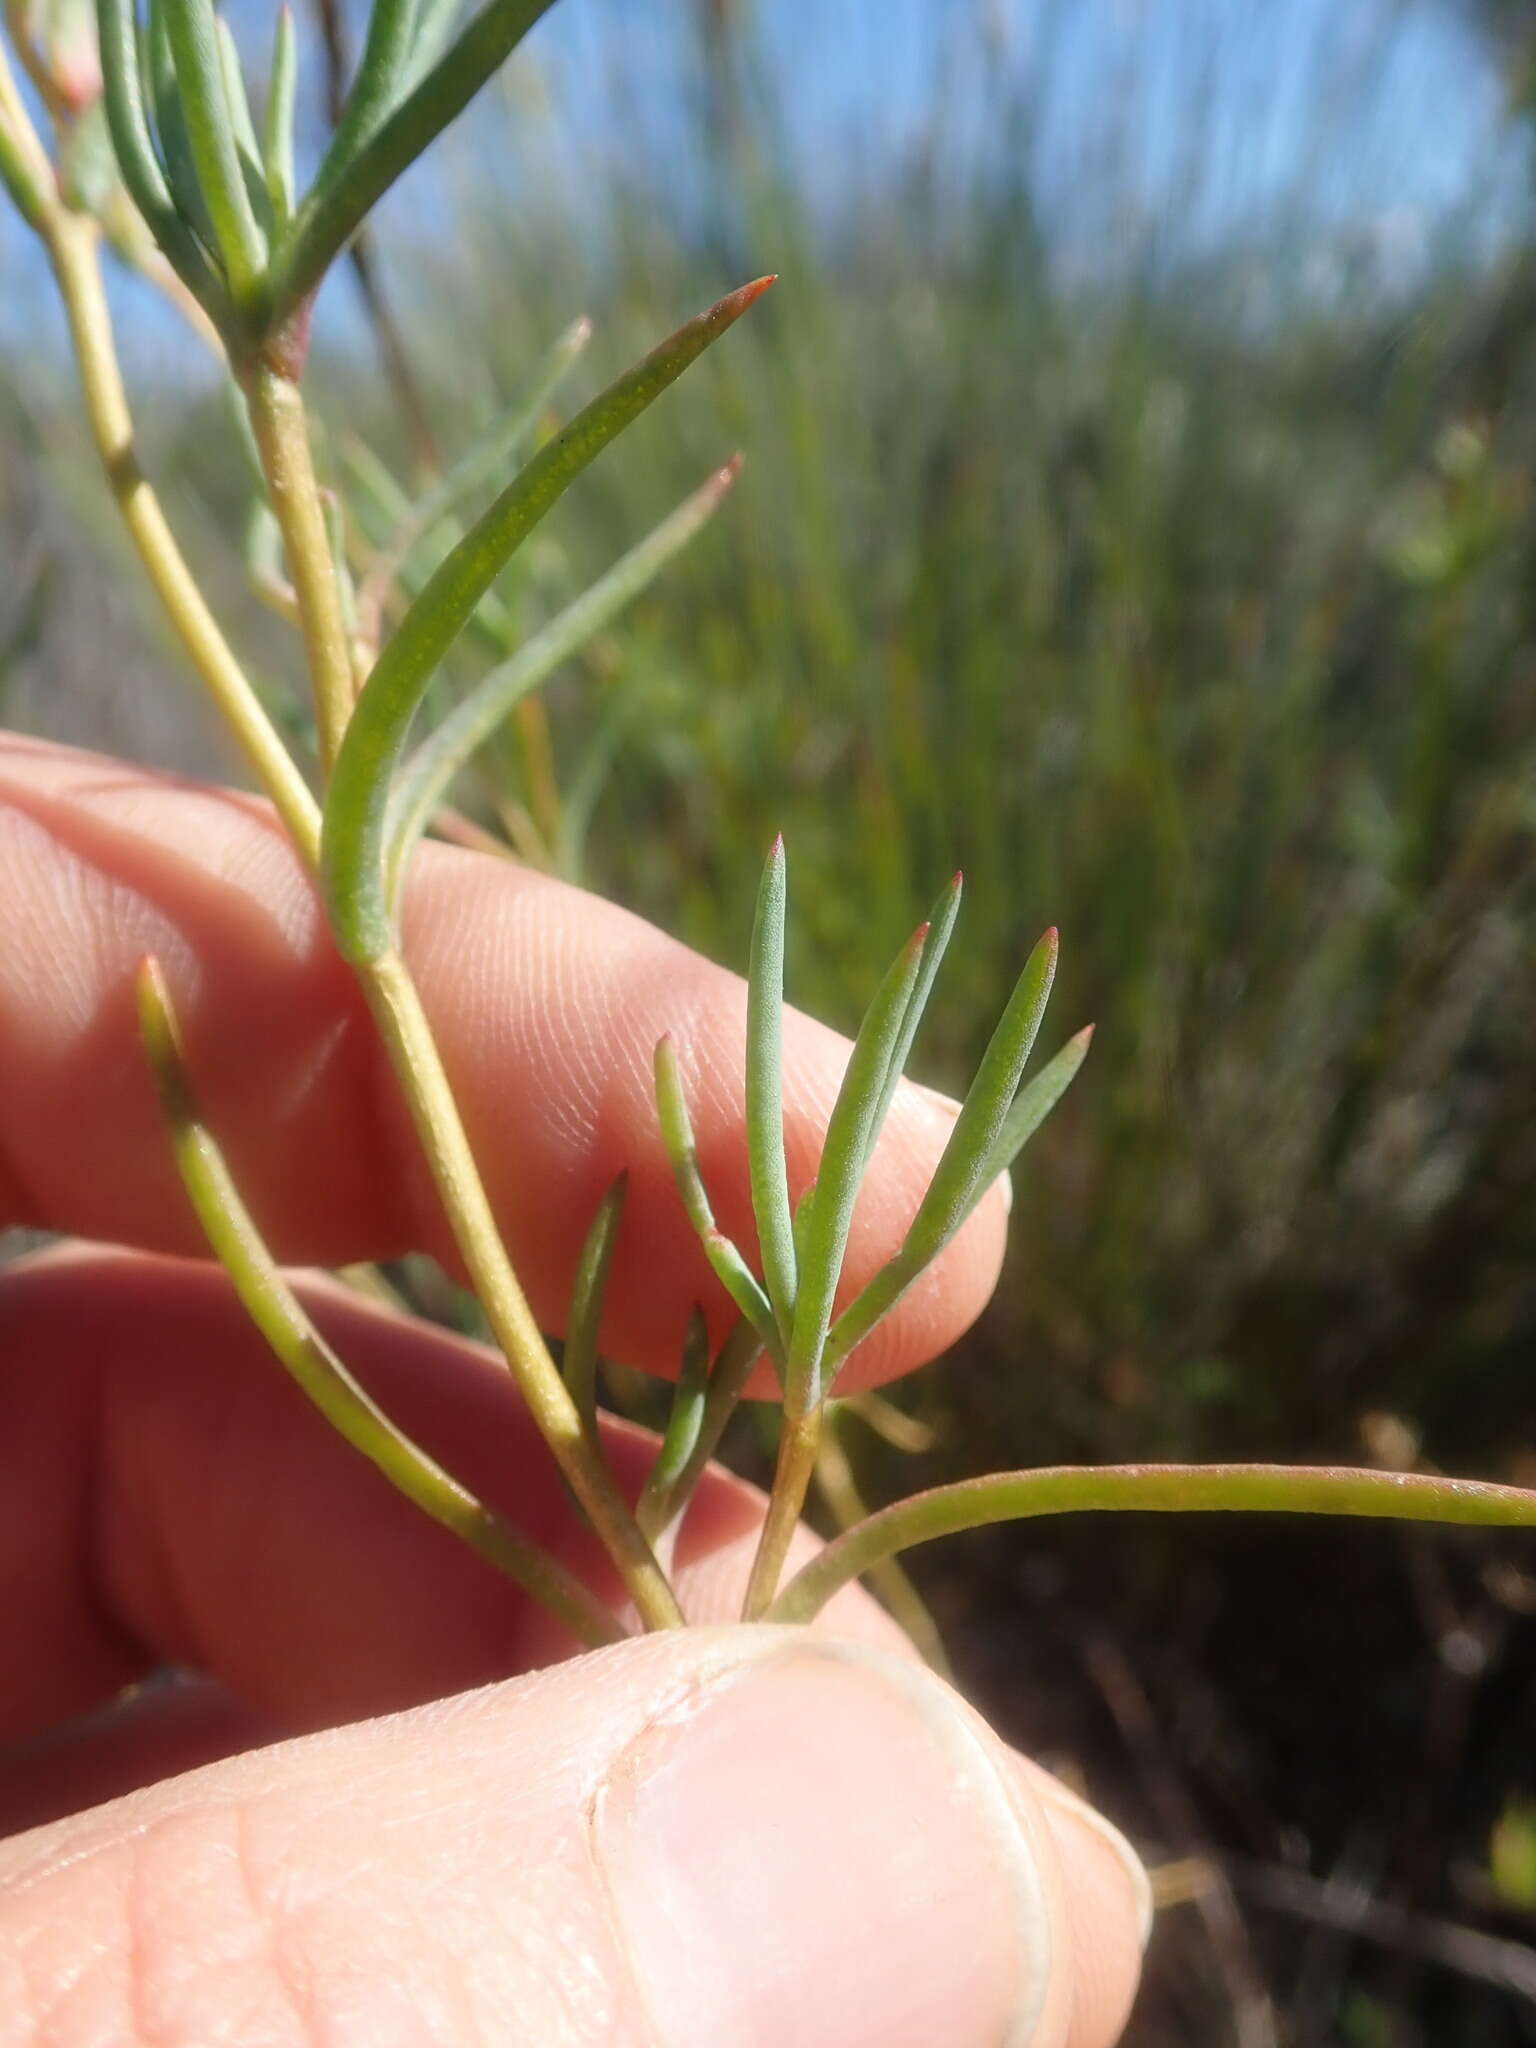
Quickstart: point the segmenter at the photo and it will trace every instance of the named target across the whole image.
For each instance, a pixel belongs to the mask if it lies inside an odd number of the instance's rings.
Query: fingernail
[[[798,2048],[869,2043],[888,2048],[1031,2042],[1050,1978],[1049,1926],[1041,1877],[990,1749],[947,1688],[926,1672],[856,1645],[796,1643],[711,1682],[646,1727],[616,1762],[592,1807],[592,1839],[657,2048],[772,2042]]]
[[[1055,1778],[1047,1779],[1042,1771],[1032,1782],[1036,1791],[1090,1836],[1097,1847],[1108,1852],[1118,1865],[1133,1899],[1141,1948],[1145,1952],[1154,1924],[1154,1898],[1150,1878],[1142,1861],[1125,1835],[1107,1818]]]

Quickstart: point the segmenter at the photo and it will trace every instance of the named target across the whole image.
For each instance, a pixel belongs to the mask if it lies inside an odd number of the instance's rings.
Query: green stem
[[[336,757],[355,702],[354,674],[338,579],[310,450],[304,404],[297,385],[263,362],[251,373],[247,393],[251,421],[278,524],[282,533],[288,571],[296,596],[311,675],[322,765],[328,775]]]
[[[744,1621],[764,1619],[772,1609],[788,1552],[816,1469],[824,1408],[819,1400],[806,1412],[793,1416],[786,1406],[779,1442],[777,1462],[762,1532],[752,1568],[743,1609]]]
[[[775,1599],[763,1618],[776,1622],[809,1623],[835,1593],[875,1565],[920,1542],[1003,1521],[1077,1512],[1246,1512],[1307,1514],[1495,1527],[1536,1527],[1536,1490],[1433,1476],[1356,1469],[1214,1464],[1057,1467],[994,1475],[930,1489],[881,1511],[827,1546]]]
[[[887,1557],[869,1567],[870,1586],[929,1666],[951,1683],[955,1677],[938,1626],[918,1590],[898,1560]],[[842,1438],[842,1422],[852,1403],[827,1403],[816,1465],[816,1486],[839,1531],[846,1532],[860,1525],[869,1515]]]
[[[668,1582],[601,1457],[583,1428],[581,1416],[548,1350],[504,1248],[423,1006],[403,961],[392,949],[359,970],[361,981],[399,1077],[457,1245],[493,1333],[532,1414],[583,1509],[609,1551],[643,1622],[652,1629],[681,1625],[682,1615]]]
[[[89,428],[120,513],[150,582],[188,656],[307,865],[314,869],[319,855],[319,813],[313,797],[220,630],[182,556],[155,495],[139,468],[129,408],[116,355],[98,259],[98,233],[93,223],[54,204],[48,208],[42,231],[64,304],[78,363]]]
[[[613,1613],[554,1558],[527,1541],[416,1445],[374,1402],[312,1322],[273,1259],[245,1207],[193,1095],[170,997],[157,963],[146,958],[139,971],[138,995],[141,1031],[159,1091],[179,1172],[212,1251],[254,1323],[296,1383],[337,1432],[410,1501],[463,1540],[552,1612],[581,1642],[593,1647],[624,1639]]]

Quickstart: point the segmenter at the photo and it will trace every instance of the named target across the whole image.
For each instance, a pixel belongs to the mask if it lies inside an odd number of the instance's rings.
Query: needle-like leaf
[[[553,395],[586,346],[593,328],[585,315],[572,323],[549,351],[525,389],[476,444],[392,522],[394,529],[369,565],[361,589],[364,618],[372,622],[382,615],[386,593],[419,541],[493,479],[504,477],[527,443]]]
[[[490,670],[415,750],[398,777],[391,806],[386,857],[388,898],[393,906],[408,855],[457,773],[503,722],[516,703],[543,682],[630,603],[712,516],[738,472],[739,458],[718,471],[642,541],[507,660]]]
[[[606,1284],[627,1194],[628,1176],[622,1171],[604,1196],[590,1228],[578,1260],[568,1319],[562,1365],[564,1377],[584,1426],[593,1442],[597,1442],[596,1391],[599,1334]]]
[[[776,1362],[783,1357],[777,1324],[768,1297],[733,1243],[718,1228],[699,1167],[695,1139],[683,1089],[674,1045],[669,1034],[659,1041],[655,1053],[655,1085],[661,1136],[686,1212],[714,1271],[740,1311],[751,1323]]]
[[[262,161],[267,188],[277,226],[281,231],[292,217],[296,200],[294,145],[297,61],[293,13],[285,2],[277,9],[262,136]]]
[[[380,197],[462,110],[551,5],[554,0],[493,0],[463,29],[438,61],[353,151],[329,165],[328,175],[318,177],[300,208],[284,247],[275,316],[283,320],[307,299]]]
[[[636,1509],[637,1520],[648,1541],[655,1543],[686,1506],[735,1411],[752,1369],[764,1350],[761,1337],[749,1321],[740,1319],[719,1352],[710,1377],[699,1431],[690,1454],[679,1470],[663,1481],[654,1467]]]
[[[220,294],[214,275],[194,233],[182,222],[155,147],[145,108],[137,22],[133,0],[98,0],[97,17],[104,103],[116,161],[127,190],[165,256],[196,296],[212,311]]]
[[[885,976],[862,1020],[827,1127],[815,1189],[797,1232],[799,1263],[796,1303],[787,1356],[790,1395],[800,1413],[814,1405],[824,1390],[819,1369],[837,1284],[841,1273],[855,1202],[869,1152],[873,1127],[891,1058],[922,963],[929,926],[919,926]]]
[[[261,286],[267,258],[267,241],[256,219],[240,159],[235,117],[229,103],[212,0],[162,0],[193,160],[224,265],[236,303],[250,304]]]
[[[767,1290],[781,1330],[787,1334],[794,1314],[796,1263],[783,1131],[781,1030],[784,990],[784,951],[787,879],[783,839],[779,835],[769,853],[760,886],[750,950],[748,979],[745,1096],[746,1130],[751,1189]]]
[[[379,958],[393,943],[383,864],[390,787],[414,714],[437,668],[485,593],[517,548],[580,473],[761,295],[772,280],[763,278],[732,293],[676,332],[589,404],[531,460],[435,572],[382,653],[356,704],[332,776],[325,812],[322,874],[337,941],[345,957],[357,963]]]
[[[1073,1037],[1019,1092],[973,1178],[967,1200],[937,1216],[921,1207],[900,1249],[835,1321],[827,1342],[826,1369],[829,1376],[895,1304],[968,1218],[983,1195],[1010,1165],[1072,1083],[1086,1056],[1094,1028],[1089,1025]]]
[[[928,929],[916,980],[895,1042],[870,1132],[869,1149],[873,1148],[886,1119],[892,1097],[902,1075],[958,915],[963,885],[963,876],[957,871],[938,899],[929,915]]]
[[[336,180],[398,100],[411,52],[415,0],[371,0],[364,46],[339,120],[329,142],[316,175],[316,185]]]
[[[147,958],[140,966],[137,988],[140,1027],[183,1183],[209,1243],[250,1316],[295,1381],[336,1430],[412,1502],[447,1527],[544,1604],[585,1643],[595,1646],[622,1638],[614,1616],[564,1566],[521,1537],[408,1438],[372,1400],[312,1322],[273,1260],[243,1203],[195,1100],[169,995],[159,963]]]
[[[698,1444],[703,1428],[709,1381],[709,1351],[707,1327],[701,1310],[695,1308],[690,1318],[683,1349],[682,1359],[663,1440],[645,1490],[662,1496],[669,1493],[687,1467]]]

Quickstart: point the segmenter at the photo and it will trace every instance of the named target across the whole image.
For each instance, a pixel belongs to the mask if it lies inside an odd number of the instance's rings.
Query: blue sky
[[[1131,249],[1158,248],[1174,262],[1285,226],[1308,252],[1320,290],[1339,251],[1367,247],[1406,284],[1443,238],[1490,248],[1524,217],[1529,190],[1524,144],[1500,139],[1501,81],[1455,0],[771,0],[757,0],[752,16],[766,84],[781,115],[795,177],[829,211],[879,185],[931,145],[961,181],[1024,153],[1045,220],[1066,261],[1090,273]],[[521,76],[540,85],[535,143],[521,153],[520,176],[537,180],[541,151],[552,170],[602,154],[624,158],[645,191],[709,180],[683,112],[699,86],[688,31],[698,0],[561,0],[529,38]],[[0,336],[53,334],[39,303],[37,255],[11,223],[0,240]],[[416,170],[392,203],[391,218],[407,231],[433,222],[437,194],[431,165]],[[232,0],[232,20],[253,52],[265,45],[270,0]],[[506,99],[458,138],[461,150],[504,147]],[[158,321],[140,332],[141,352],[154,358],[167,343]]]

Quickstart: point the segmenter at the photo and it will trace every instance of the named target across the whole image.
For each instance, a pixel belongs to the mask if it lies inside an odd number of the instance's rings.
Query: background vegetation
[[[1100,1020],[1090,1067],[1026,1159],[1003,1290],[961,1356],[905,1394],[934,1441],[916,1461],[849,1427],[848,1447],[867,1492],[1002,1464],[1176,1456],[1341,1456],[1536,1479],[1536,264],[1529,41],[1522,7],[1396,4],[894,5],[570,0],[428,179],[392,203],[373,261],[422,405],[414,434],[365,312],[338,297],[321,362],[339,474],[351,433],[407,475],[456,447],[578,312],[594,315],[603,373],[738,278],[776,267],[782,288],[571,500],[508,600],[532,623],[739,444],[750,460],[733,502],[666,580],[549,693],[549,726],[513,729],[463,801],[563,868],[739,966],[763,847],[783,827],[794,867],[791,987],[800,1003],[848,1027],[896,939],[958,861],[968,902],[921,1062],[934,1081],[958,1078],[1039,928],[1063,929],[1057,1032]],[[1493,2047],[1536,2040],[1536,1559],[1515,1543],[1343,1532],[1116,1525],[975,1537],[919,1564],[963,1679],[1009,1731],[1079,1775],[1164,1866],[1165,1913],[1133,2042]],[[69,422],[66,375],[17,236],[8,238],[0,419],[0,685],[11,720],[198,770],[217,746],[138,608]],[[129,294],[139,386],[172,511],[277,679],[285,641],[238,587],[244,483],[223,411],[187,344]]]

